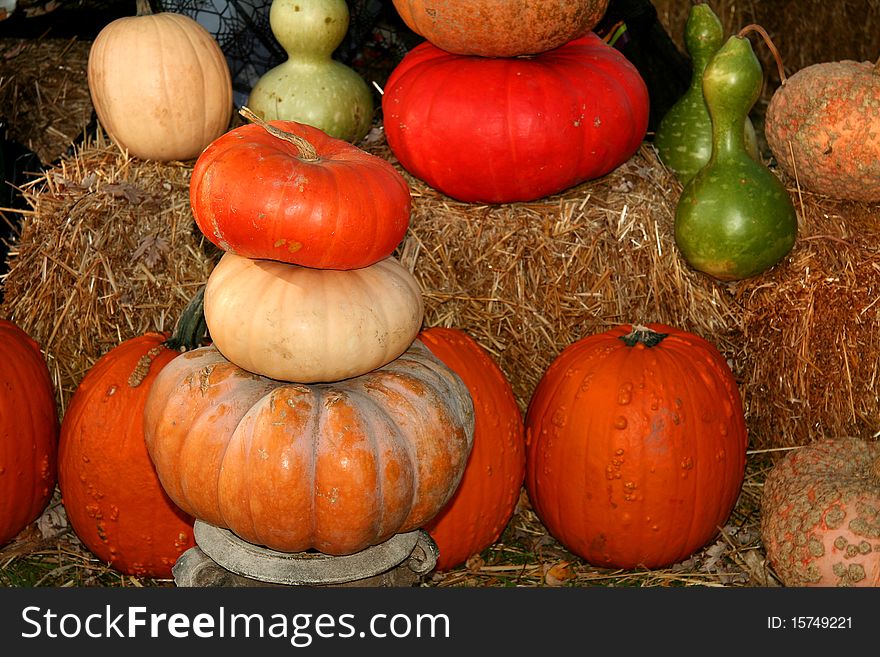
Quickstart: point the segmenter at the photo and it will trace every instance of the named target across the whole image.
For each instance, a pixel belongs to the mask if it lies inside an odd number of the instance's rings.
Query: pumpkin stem
[[[619,338],[629,347],[633,347],[640,343],[649,348],[657,345],[665,339],[670,334],[656,332],[646,326],[634,324],[630,333]]]
[[[136,15],[139,16],[152,15],[153,13],[150,5],[149,0],[136,0]]]
[[[205,287],[203,285],[183,310],[173,333],[163,344],[167,348],[177,351],[187,351],[198,347],[207,330],[207,326],[204,317],[204,297]]]
[[[270,124],[262,119],[246,106],[242,106],[239,113],[248,120],[258,125],[277,138],[287,141],[295,146],[299,152],[301,159],[307,161],[317,161],[320,159],[311,143],[302,137],[282,130]]]
[[[783,86],[786,82],[787,78],[785,74],[781,57],[775,45],[764,28],[756,24],[749,24],[741,29],[738,34],[739,37],[745,37],[750,31],[758,32],[761,36],[774,57],[777,65],[781,83]]]

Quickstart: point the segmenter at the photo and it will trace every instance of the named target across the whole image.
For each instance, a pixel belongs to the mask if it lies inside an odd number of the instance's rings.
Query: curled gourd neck
[[[631,332],[619,338],[629,347],[634,347],[639,344],[649,348],[654,347],[661,343],[669,334],[657,332],[643,325],[632,325]]]
[[[320,160],[313,145],[301,136],[290,133],[273,126],[258,116],[251,110],[244,105],[239,111],[242,116],[252,122],[261,127],[275,137],[281,139],[290,143],[296,147],[300,158],[305,161],[316,161]]]
[[[183,311],[172,334],[162,345],[175,351],[188,351],[199,347],[207,329],[204,314],[204,296],[205,286],[203,286],[189,302]]]

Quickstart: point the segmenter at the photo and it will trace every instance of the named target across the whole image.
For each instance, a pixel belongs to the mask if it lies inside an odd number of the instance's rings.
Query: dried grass
[[[0,117],[8,127],[8,137],[33,151],[44,164],[53,162],[78,140],[92,117],[92,106],[87,83],[87,66],[90,43],[73,39],[46,39],[40,40],[0,39]]]

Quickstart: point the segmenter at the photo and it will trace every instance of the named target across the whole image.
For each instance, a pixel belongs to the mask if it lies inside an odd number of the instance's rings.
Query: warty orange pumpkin
[[[699,336],[667,325],[651,323],[645,326],[624,325],[583,338],[564,349],[548,368],[537,386],[526,414],[527,448],[526,488],[535,511],[550,533],[572,552],[598,567],[664,567],[686,558],[715,536],[731,514],[743,484],[747,437],[742,403],[735,379],[724,358],[712,344]]]
[[[151,332],[124,341],[97,360],[77,386],[62,420],[58,462],[59,487],[69,522],[84,545],[101,560],[124,574],[163,578],[169,578],[177,558],[194,544],[193,518],[176,507],[161,487],[144,442],[143,415],[148,393],[159,372],[180,354],[180,348],[194,348],[204,334],[200,291],[183,314],[174,334]]]
[[[404,22],[414,31],[442,50],[456,54],[492,57],[512,57],[537,54],[560,46],[573,39],[583,36],[599,23],[607,9],[610,0],[506,0],[502,3],[495,0],[394,0],[394,5]]]

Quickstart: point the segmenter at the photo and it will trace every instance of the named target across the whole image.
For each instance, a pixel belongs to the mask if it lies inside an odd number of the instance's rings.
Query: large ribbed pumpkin
[[[659,323],[644,327],[625,325],[586,337],[565,348],[545,372],[534,393],[526,415],[527,447],[526,487],[535,510],[550,533],[572,552],[599,567],[664,567],[686,558],[717,535],[733,510],[743,482],[747,437],[742,404],[735,380],[724,358],[711,343],[696,335]]]
[[[765,120],[765,134],[769,147],[782,169],[807,189],[836,198],[870,202],[880,202],[880,59],[876,63],[848,61],[824,62],[805,67],[786,79],[774,93],[768,105]]]
[[[349,270],[321,270],[268,260],[256,260],[225,253],[209,276],[205,291],[205,319],[214,344],[225,357],[246,370],[276,379],[304,383],[333,381],[360,375],[386,364],[404,352],[419,333],[423,317],[423,302],[420,288],[413,275],[392,256],[364,268]]]
[[[113,141],[137,158],[159,161],[195,159],[202,150],[229,127],[232,110],[232,88],[229,68],[221,48],[206,29],[190,17],[172,12],[151,13],[147,0],[137,0],[138,15],[119,18],[104,26],[92,43],[88,60],[88,86],[98,119]]]
[[[0,546],[8,543],[43,512],[55,490],[58,429],[58,418],[53,387],[47,365],[39,345],[23,330],[11,320],[0,319]]]
[[[768,560],[783,584],[789,586],[880,587],[880,443],[847,437],[820,440],[789,452],[773,466],[764,483],[761,506],[761,533]]]
[[[174,505],[161,487],[144,442],[143,412],[149,390],[160,371],[179,355],[182,347],[194,347],[198,342],[201,307],[199,295],[188,309],[174,334],[151,332],[124,341],[97,360],[78,385],[63,418],[59,446],[58,481],[69,522],[79,538],[94,555],[122,573],[140,576],[169,578],[178,556],[194,545],[193,519]]]
[[[642,143],[647,127],[649,108],[648,92],[639,72],[622,54],[592,33],[534,57],[494,58],[450,54],[427,42],[412,49],[393,71],[384,89],[382,102],[387,143],[405,169],[434,188],[460,201],[496,203],[536,200],[610,172],[631,157]]]
[[[333,383],[308,385],[282,382],[250,374],[226,360],[213,346],[184,353],[163,369],[151,390],[144,417],[145,441],[164,488],[179,506],[204,522],[233,531],[245,541],[288,553],[314,549],[330,555],[351,554],[426,524],[447,502],[460,482],[473,440],[474,414],[470,393],[459,377],[429,352],[424,345],[416,340],[405,354],[384,367],[364,375]]]
[[[233,129],[214,141],[197,159],[190,183],[190,200],[196,223],[209,240],[222,249],[246,257],[277,260],[314,268],[349,269],[368,266],[392,254],[409,226],[411,200],[409,188],[403,177],[388,161],[370,154],[345,141],[331,137],[317,128],[291,121],[263,122],[245,108],[242,113],[258,122]]]
[[[497,541],[512,516],[521,490],[525,469],[525,447],[523,418],[508,379],[488,352],[463,330],[453,328],[433,327],[422,331],[418,337],[432,352],[461,377],[470,392],[474,404],[475,422],[473,446],[462,481],[449,503],[425,527],[439,548],[436,570],[442,571],[454,568]]]
[[[394,6],[406,24],[414,31],[438,47],[451,53],[492,57],[510,57],[540,53],[562,45],[573,39],[584,35],[597,25],[605,13],[609,0],[478,0],[394,0]]]

